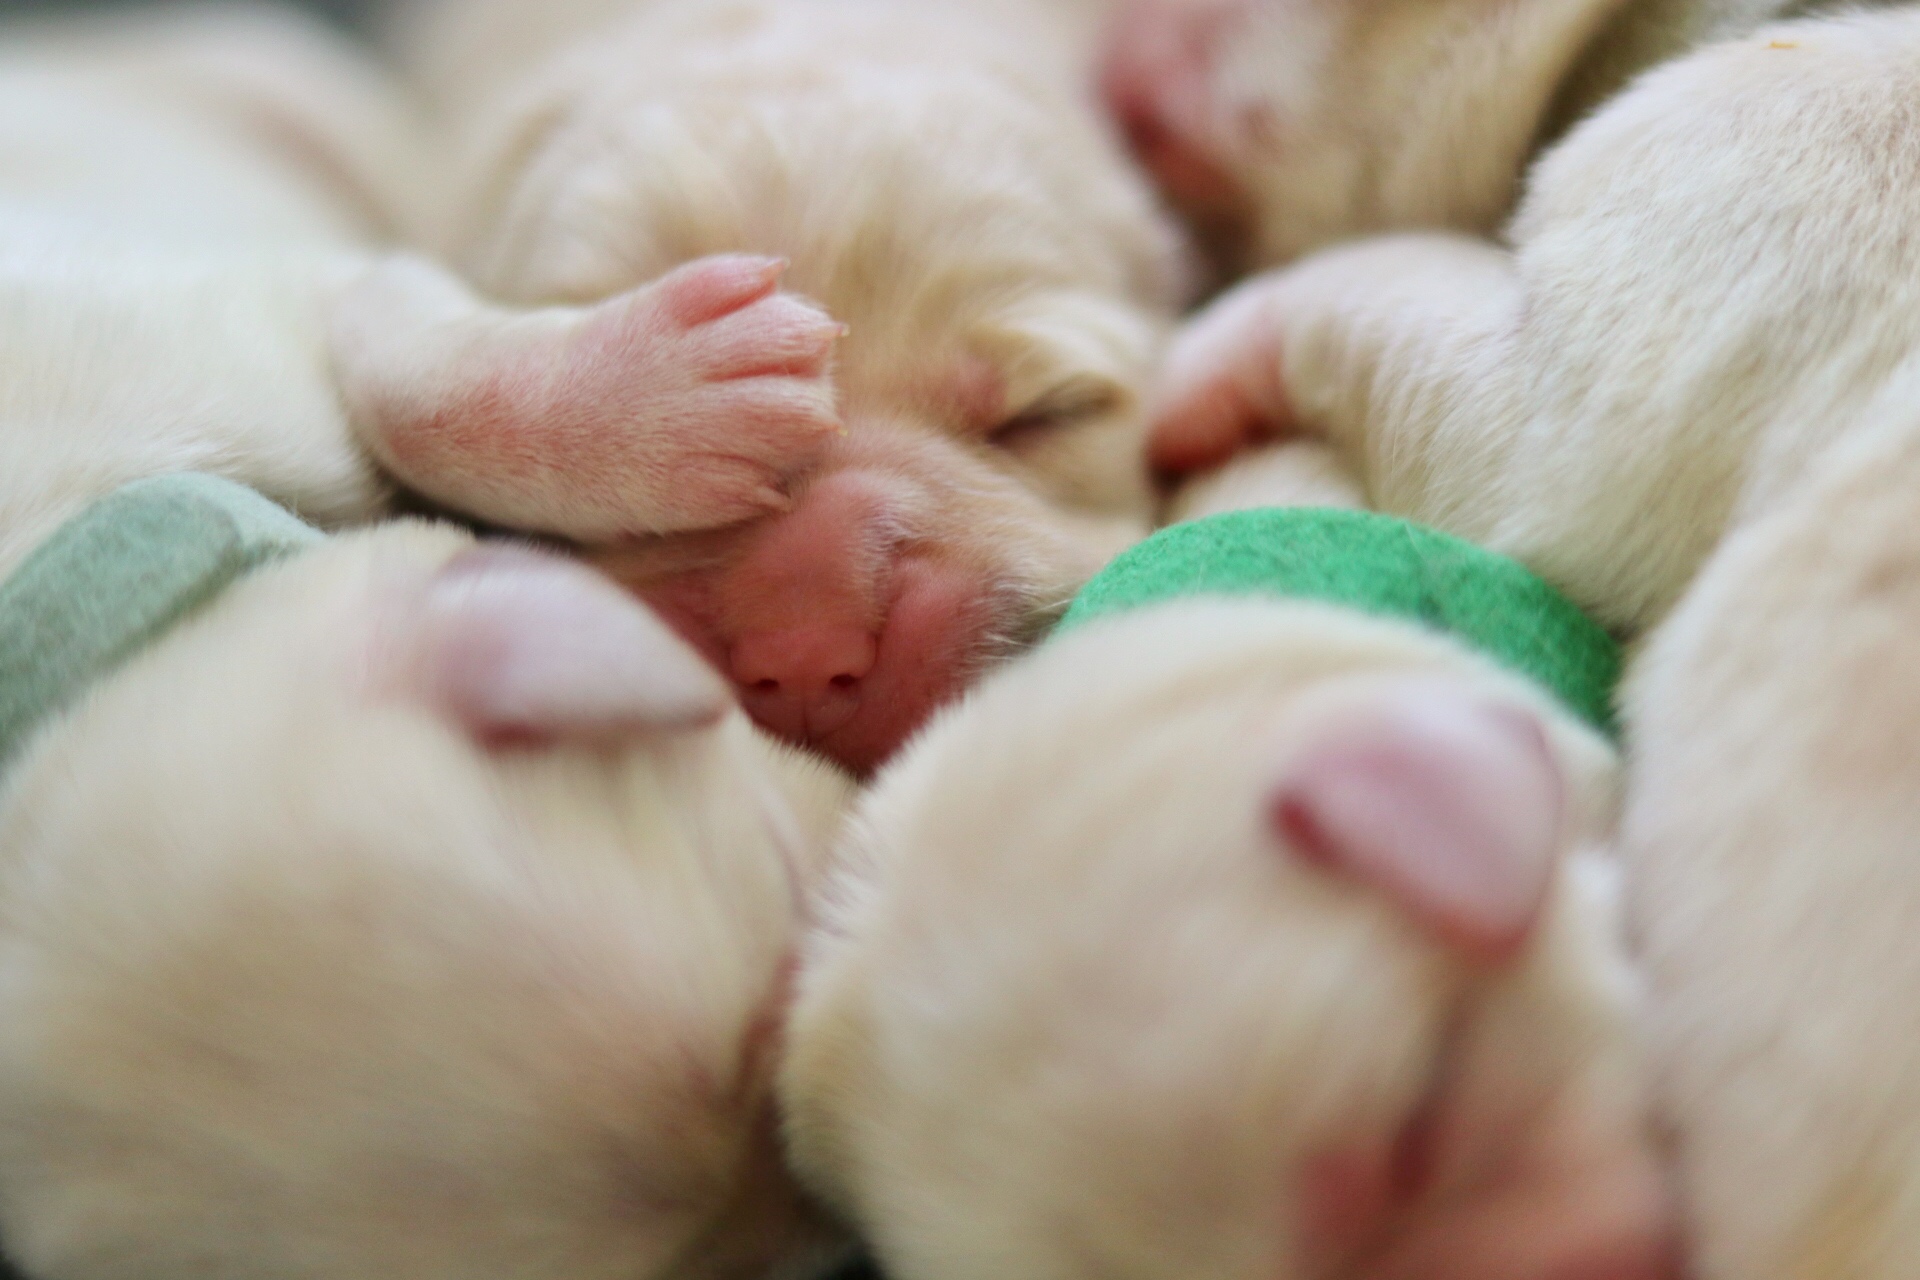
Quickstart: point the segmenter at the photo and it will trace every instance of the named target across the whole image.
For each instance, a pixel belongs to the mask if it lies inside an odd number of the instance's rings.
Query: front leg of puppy
[[[1501,355],[1523,296],[1510,254],[1493,246],[1457,237],[1426,235],[1387,238],[1321,254],[1294,268],[1258,277],[1225,296],[1189,326],[1169,354],[1150,446],[1160,470],[1182,475],[1212,468],[1262,440],[1302,436],[1326,440],[1357,474],[1375,506],[1446,526],[1465,535],[1483,534],[1491,516],[1487,479],[1502,470]]]
[[[777,290],[784,263],[763,256],[723,255],[694,261],[647,285],[591,307],[509,311],[487,306],[446,272],[420,259],[398,258],[376,267],[343,293],[331,322],[334,365],[349,416],[362,442],[398,479],[430,498],[488,521],[589,542],[725,526],[784,508],[787,482],[810,467],[839,428],[830,360],[842,328],[815,305]]]

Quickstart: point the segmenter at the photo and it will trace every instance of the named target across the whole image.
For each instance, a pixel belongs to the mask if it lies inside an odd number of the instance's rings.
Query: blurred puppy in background
[[[1107,100],[1139,155],[1232,273],[1282,263],[1336,240],[1382,231],[1433,228],[1492,233],[1505,224],[1533,156],[1643,70],[1709,41],[1734,36],[1810,7],[1793,0],[1166,0],[1121,0],[1111,25],[1102,78]]]
[[[0,89],[11,105],[0,131],[0,314],[13,374],[0,389],[0,440],[13,474],[0,497],[0,556],[15,558],[76,505],[141,475],[184,469],[208,470],[246,483],[326,523],[364,519],[386,510],[391,477],[466,514],[512,528],[584,538],[674,525],[674,486],[704,464],[674,441],[670,425],[686,416],[723,412],[736,422],[773,421],[818,441],[838,422],[824,374],[835,326],[814,307],[776,294],[765,262],[737,257],[712,260],[592,308],[503,309],[483,304],[443,269],[387,246],[422,234],[440,197],[433,156],[404,102],[361,57],[336,39],[276,11],[214,7],[64,26],[22,25],[0,51]],[[716,325],[715,291],[728,296],[735,324]]]

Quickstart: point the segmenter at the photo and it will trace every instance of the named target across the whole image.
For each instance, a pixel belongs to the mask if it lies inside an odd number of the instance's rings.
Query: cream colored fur
[[[1911,640],[1920,619],[1920,551],[1914,536],[1915,491],[1920,482],[1920,364],[1909,364],[1785,499],[1732,535],[1649,646],[1628,690],[1636,747],[1624,844],[1632,875],[1635,927],[1654,992],[1651,1031],[1692,1210],[1700,1275],[1708,1280],[1892,1280],[1910,1275],[1920,1246],[1920,1049],[1909,1016],[1920,996],[1920,951],[1913,943],[1920,834],[1913,728],[1920,711]]]
[[[1653,72],[1542,160],[1512,231],[1513,250],[1438,237],[1401,238],[1331,252],[1248,287],[1198,324],[1176,360],[1163,448],[1216,446],[1254,420],[1331,439],[1364,474],[1372,499],[1525,558],[1619,628],[1653,631],[1627,705],[1634,760],[1626,836],[1635,927],[1647,946],[1667,1122],[1675,1128],[1703,1277],[1904,1277],[1916,1253],[1911,1098],[1920,1074],[1904,1024],[1911,1002],[1912,761],[1905,653],[1920,287],[1907,239],[1920,214],[1912,104],[1920,93],[1920,15],[1905,11],[1777,26]]]
[[[373,460],[429,496],[492,522],[592,539],[684,520],[662,473],[700,475],[701,455],[678,445],[660,424],[717,410],[749,424],[776,417],[780,459],[834,429],[830,394],[816,381],[825,346],[803,335],[832,328],[814,309],[775,294],[765,266],[722,262],[588,310],[511,312],[488,306],[423,258],[385,256],[392,237],[421,233],[440,195],[434,156],[396,93],[356,54],[317,28],[269,10],[211,8],[89,24],[23,24],[0,32],[0,322],[7,375],[0,383],[0,442],[10,467],[0,500],[0,568],[10,564],[80,503],[142,474],[197,468],[240,479],[324,523],[361,520],[383,509],[389,492]],[[715,276],[735,293],[729,314],[761,342],[803,336],[785,375],[734,383],[727,353],[714,354],[713,325],[684,315],[690,291],[710,313]],[[748,488],[768,483],[751,447],[734,446],[729,465],[749,469]]]
[[[11,566],[77,506],[139,476],[184,469],[211,470],[255,486],[312,517],[330,522],[363,518],[381,508],[387,488],[353,445],[328,365],[323,299],[366,269],[372,237],[403,219],[394,202],[384,202],[387,148],[402,145],[404,120],[359,65],[289,22],[222,12],[133,28],[37,26],[8,30],[0,52],[0,367],[0,447],[7,463],[0,491],[0,571]],[[355,129],[302,134],[310,98],[336,104]],[[284,72],[261,96],[252,94],[269,66]],[[276,102],[293,118],[283,123],[269,113]],[[315,110],[315,130],[333,118]]]
[[[476,741],[436,699],[449,669],[431,620],[450,598],[435,577],[471,540],[450,530],[401,525],[350,536],[248,579],[100,686],[11,769],[0,792],[0,1237],[29,1273],[55,1280],[211,1280],[215,1277],[442,1278],[782,1276],[828,1242],[781,1173],[768,1112],[773,1023],[806,884],[845,787],[824,769],[763,743],[736,712],[716,725],[500,750]]]
[[[651,615],[583,568],[518,552],[477,552],[454,530],[391,526],[350,536],[244,581],[54,720],[0,781],[0,1243],[45,1280],[745,1278],[798,1275],[832,1248],[779,1165],[769,1096],[775,1024],[818,850],[847,792],[843,778],[757,738],[715,677]],[[739,315],[818,317],[773,295],[765,265],[723,262],[585,314],[487,309],[422,260],[381,265],[376,239],[406,225],[414,168],[400,108],[359,61],[293,20],[224,11],[131,24],[9,30],[0,65],[0,573],[87,501],[141,476],[192,468],[239,479],[329,525],[374,518],[389,495],[365,453],[412,441],[487,370],[547,360],[561,388],[537,418],[581,428],[597,405],[689,390],[658,352],[700,354],[700,326],[672,322],[673,308],[730,276],[756,291]],[[665,344],[568,363],[567,338],[627,325]],[[564,529],[611,480],[600,466],[533,504]],[[648,519],[633,487],[615,487],[610,505],[625,519]],[[645,438],[616,416],[611,441]]]
[[[994,677],[937,722],[866,794],[840,844],[825,915],[808,951],[780,1084],[796,1167],[869,1236],[898,1280],[1016,1274],[1038,1280],[1104,1276],[1544,1277],[1556,1198],[1593,1235],[1656,1217],[1628,977],[1618,952],[1607,861],[1585,846],[1610,828],[1614,766],[1609,751],[1531,688],[1427,632],[1317,605],[1192,601],[1089,625]],[[1569,789],[1553,890],[1534,941],[1511,964],[1470,965],[1414,927],[1390,902],[1294,860],[1263,818],[1276,771],[1323,723],[1417,675],[1435,677],[1540,718]],[[1308,1182],[1327,1153],[1382,1149],[1424,1108],[1440,1127],[1433,1184],[1364,1245],[1339,1250],[1309,1238]],[[1541,1202],[1502,1214],[1497,1186],[1520,1171]],[[1645,1276],[1630,1249],[1605,1276]]]
[[[410,53],[464,141],[458,214],[446,237],[449,254],[485,292],[524,304],[587,303],[655,278],[700,255],[740,251],[791,259],[786,282],[847,325],[832,375],[847,432],[797,475],[785,505],[720,537],[633,544],[602,563],[683,616],[715,661],[770,626],[762,601],[806,580],[813,618],[846,614],[844,629],[882,633],[874,703],[916,707],[946,698],[1007,645],[1027,639],[1108,556],[1144,531],[1153,496],[1139,454],[1144,389],[1183,286],[1177,239],[1099,118],[1088,87],[1096,3],[1059,6],[926,0],[634,0],[533,7],[507,0],[439,4],[409,26]],[[888,602],[923,568],[962,583],[971,617],[953,633],[915,643],[940,693],[900,693],[886,670]],[[781,583],[746,591],[728,577],[806,512],[845,508],[840,480],[855,485],[876,514],[862,525],[853,569],[825,549],[782,561]],[[865,767],[896,746],[904,731],[892,726],[846,735],[794,733]],[[835,605],[821,582],[846,578],[859,605]]]
[[[1543,160],[1512,229],[1513,249],[1442,235],[1385,238],[1331,251],[1244,285],[1197,319],[1170,360],[1157,446],[1163,451],[1222,446],[1271,429],[1326,437],[1364,479],[1374,505],[1445,527],[1533,565],[1612,625],[1638,631],[1669,609],[1730,524],[1775,502],[1855,419],[1920,338],[1920,277],[1911,272],[1902,229],[1920,213],[1920,186],[1907,181],[1904,96],[1915,83],[1906,43],[1920,35],[1910,14],[1775,27],[1653,73]]]
[[[1135,0],[1118,19],[1109,84],[1150,160],[1170,142],[1184,169],[1199,164],[1211,175],[1195,209],[1224,235],[1228,255],[1242,265],[1275,265],[1352,235],[1426,228],[1492,233],[1511,213],[1526,168],[1537,152],[1651,65],[1814,6],[1792,0],[1207,0]]]
[[[1166,525],[1234,511],[1272,507],[1332,507],[1364,510],[1366,503],[1361,489],[1338,453],[1320,441],[1302,440],[1268,445],[1247,451],[1222,467],[1197,476],[1179,486],[1171,496],[1163,516]]]

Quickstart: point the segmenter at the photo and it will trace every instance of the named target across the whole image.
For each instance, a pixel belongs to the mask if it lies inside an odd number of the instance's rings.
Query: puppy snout
[[[796,741],[815,741],[844,727],[859,711],[865,678],[873,671],[879,652],[879,636],[859,622],[824,625],[744,634],[732,644],[729,659],[730,673],[752,718],[779,735]]]

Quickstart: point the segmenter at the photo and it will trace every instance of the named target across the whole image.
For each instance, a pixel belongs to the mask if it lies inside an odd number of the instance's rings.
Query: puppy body
[[[1624,842],[1631,863],[1637,932],[1654,993],[1651,1029],[1662,1067],[1663,1105],[1676,1126],[1703,1277],[1841,1276],[1890,1280],[1908,1274],[1920,1242],[1920,1121],[1913,1104],[1920,1049],[1904,1016],[1920,993],[1911,926],[1916,909],[1915,692],[1910,636],[1920,617],[1920,550],[1913,535],[1914,485],[1920,478],[1920,370],[1910,367],[1893,379],[1848,440],[1822,459],[1787,499],[1731,536],[1641,658],[1627,692],[1636,748]]]
[[[358,65],[286,25],[222,14],[111,35],[103,28],[21,27],[0,57],[0,242],[0,311],[7,375],[0,387],[0,444],[8,463],[0,495],[0,570],[8,570],[58,523],[88,501],[140,476],[197,468],[224,473],[328,522],[362,519],[380,509],[388,491],[352,441],[327,364],[323,299],[366,268],[359,247],[402,215],[385,197],[383,147],[402,136],[384,98],[360,78]],[[339,104],[352,139],[301,129],[297,104],[309,98]],[[274,94],[251,92],[267,65],[285,65],[285,115],[274,114]],[[290,145],[274,145],[275,128],[287,129]]]
[[[1814,7],[1796,0],[1553,0],[1517,5],[1461,0],[1134,0],[1115,19],[1104,74],[1108,100],[1167,192],[1210,231],[1215,247],[1232,267],[1275,265],[1335,241],[1362,234],[1426,228],[1493,233],[1511,213],[1525,169],[1537,153],[1644,70],[1709,42],[1743,34]]]
[[[1627,709],[1634,760],[1626,827],[1633,915],[1647,949],[1664,1090],[1706,1276],[1904,1275],[1913,1258],[1910,1096],[1916,1069],[1898,1020],[1912,998],[1904,922],[1912,862],[1904,661],[1912,454],[1920,434],[1911,410],[1920,287],[1905,241],[1920,207],[1920,153],[1911,144],[1920,20],[1896,13],[1784,24],[1653,72],[1541,162],[1507,250],[1438,237],[1398,238],[1323,254],[1226,300],[1176,357],[1174,407],[1160,427],[1162,457],[1200,457],[1256,420],[1330,437],[1365,476],[1373,499],[1516,553],[1625,632],[1653,627]]]
[[[562,40],[518,4],[456,5],[422,27],[427,77],[460,109],[469,167],[449,250],[484,290],[521,303],[586,302],[634,286],[703,254],[750,250],[791,259],[790,282],[850,327],[836,354],[835,384],[847,429],[792,486],[781,508],[722,534],[638,543],[602,562],[660,606],[733,678],[761,723],[863,768],[874,764],[1006,645],[1028,638],[1110,554],[1143,531],[1151,495],[1138,453],[1143,384],[1178,292],[1176,242],[1083,92],[1088,44],[1045,6],[875,0],[648,0]],[[536,22],[558,50],[485,94],[469,77],[519,58],[484,51]]]
[[[522,552],[481,550],[448,529],[392,525],[333,542],[243,580],[40,732],[0,788],[0,1236],[29,1273],[54,1279],[125,1277],[764,1277],[818,1254],[826,1240],[781,1172],[770,1126],[770,1025],[816,849],[845,794],[837,777],[763,742],[727,704],[725,686],[624,595],[579,566]]]
[[[520,552],[478,551],[452,530],[387,525],[255,572],[43,727],[0,778],[0,1237],[27,1271],[56,1280],[126,1277],[766,1277],[816,1258],[826,1239],[781,1171],[772,1136],[769,1045],[806,884],[845,782],[758,739],[714,675],[629,597],[581,567]],[[566,347],[595,314],[490,311],[422,262],[383,267],[371,242],[409,215],[378,197],[409,170],[378,82],[303,26],[221,13],[128,30],[36,29],[0,58],[0,574],[88,501],[141,476],[192,468],[243,481],[328,524],[378,516],[389,494],[366,454],[434,418],[360,411],[385,395],[414,408],[472,389],[467,370],[538,358],[582,419],[581,374],[646,372],[646,362]],[[772,303],[765,266],[724,262],[651,297],[679,307],[729,272]]]
[[[1274,432],[1326,438],[1361,476],[1375,505],[1458,533],[1530,564],[1610,625],[1637,633],[1670,608],[1729,526],[1776,502],[1819,453],[1843,436],[1920,338],[1920,280],[1907,266],[1903,229],[1920,209],[1902,122],[1913,81],[1906,54],[1920,31],[1906,14],[1787,24],[1656,71],[1544,158],[1512,230],[1512,249],[1442,235],[1390,237],[1330,251],[1242,286],[1196,320],[1171,357],[1153,448],[1162,464],[1184,470],[1226,457],[1248,440]]]
[[[418,257],[386,258],[380,242],[425,223],[438,187],[405,110],[367,65],[317,30],[284,15],[211,9],[111,25],[21,26],[0,49],[0,90],[9,108],[0,127],[0,309],[9,373],[0,392],[0,444],[9,462],[0,505],[0,567],[8,566],[79,505],[141,475],[192,468],[236,478],[328,524],[362,520],[384,509],[390,492],[374,461],[429,496],[496,523],[585,537],[679,525],[666,473],[682,488],[731,483],[745,505],[768,480],[751,449],[736,449],[723,475],[665,444],[660,422],[716,410],[767,426],[784,450],[832,431],[831,399],[817,380],[832,327],[813,309],[773,294],[774,265],[740,258],[708,263],[599,309],[508,312],[483,305],[452,277]],[[784,342],[795,332],[820,334],[776,376],[735,382],[738,363],[763,364],[759,341]],[[716,358],[713,326],[728,322],[755,326],[746,344],[728,333]]]
[[[809,947],[780,1084],[797,1168],[871,1237],[888,1272],[908,1280],[1014,1273],[1053,1280],[1087,1276],[1648,1277],[1663,1274],[1665,1203],[1642,1121],[1643,1096],[1604,860],[1589,845],[1610,827],[1614,761],[1603,744],[1532,688],[1432,634],[1320,605],[1216,601],[1174,604],[1088,624],[992,679],[931,727],[864,797],[840,845],[824,921]],[[1287,822],[1288,796],[1309,806],[1359,780],[1347,767],[1379,769],[1361,807],[1431,854],[1467,814],[1552,814],[1490,885],[1532,884],[1519,933],[1490,953],[1437,925],[1419,891],[1340,866],[1338,820]],[[1469,732],[1444,766],[1414,743],[1441,723],[1525,734],[1518,757]],[[1471,848],[1503,847],[1487,828]]]

